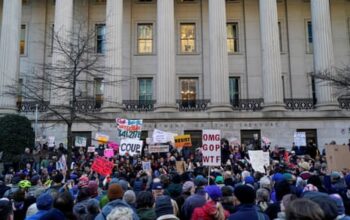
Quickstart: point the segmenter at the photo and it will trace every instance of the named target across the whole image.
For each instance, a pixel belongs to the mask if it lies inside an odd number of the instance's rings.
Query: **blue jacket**
[[[259,210],[257,206],[253,204],[243,204],[237,207],[237,212],[233,213],[235,214],[230,215],[229,220],[270,220],[269,217]]]
[[[25,218],[27,219],[24,220],[38,220],[44,215],[47,213],[48,213],[49,210],[39,210],[37,213],[31,216]]]

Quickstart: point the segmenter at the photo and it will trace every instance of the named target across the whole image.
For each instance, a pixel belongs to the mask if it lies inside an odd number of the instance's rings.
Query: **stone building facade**
[[[25,84],[35,63],[55,62],[57,57],[50,52],[50,32],[61,28],[72,29],[75,21],[79,18],[87,22],[89,27],[96,29],[96,52],[106,64],[116,67],[109,76],[113,81],[122,75],[131,77],[119,87],[103,86],[103,80],[97,78],[94,88],[83,88],[83,93],[92,100],[81,105],[91,105],[96,108],[96,101],[101,98],[113,100],[115,104],[102,103],[103,110],[95,113],[106,116],[94,126],[78,121],[73,127],[75,134],[91,138],[98,131],[108,134],[112,139],[116,139],[115,117],[144,119],[143,137],[150,136],[155,128],[180,134],[189,133],[198,144],[202,129],[220,129],[224,137],[238,140],[243,143],[255,142],[254,136],[267,137],[275,144],[291,147],[294,131],[305,131],[308,139],[314,141],[321,147],[332,140],[346,144],[350,138],[350,100],[345,98],[338,99],[333,88],[326,84],[313,80],[307,73],[323,71],[332,67],[341,67],[350,63],[350,0],[344,0],[66,0],[0,0],[1,33],[0,38],[0,92],[14,80]],[[21,113],[34,120],[33,103],[28,100],[20,100],[6,96],[0,96],[0,113],[16,112],[19,108]],[[57,141],[65,141],[65,125],[43,120],[39,118],[39,134],[46,136],[55,136]],[[48,100],[52,102],[59,102],[59,97]]]

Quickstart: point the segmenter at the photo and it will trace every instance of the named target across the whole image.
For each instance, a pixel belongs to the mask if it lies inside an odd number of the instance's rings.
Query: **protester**
[[[297,199],[293,201],[292,201],[286,210],[286,220],[332,220],[327,218],[326,219],[323,211],[316,203],[306,199]]]

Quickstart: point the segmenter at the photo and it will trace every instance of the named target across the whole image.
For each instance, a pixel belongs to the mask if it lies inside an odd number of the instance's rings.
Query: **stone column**
[[[312,25],[314,54],[314,72],[317,74],[324,72],[327,72],[334,75],[334,59],[333,46],[331,26],[330,9],[329,0],[311,0]],[[334,96],[334,92],[331,86],[327,82],[316,80],[316,86],[317,106],[318,110],[335,110],[339,109],[337,101]]]
[[[227,41],[226,22],[226,0],[209,0],[209,41],[210,55],[209,59],[210,65],[210,77],[211,83],[210,87],[211,95],[211,102],[209,106],[209,111],[215,112],[219,111],[223,112],[232,111],[229,98],[229,84],[228,61]]]
[[[55,8],[54,25],[54,35],[55,35],[53,44],[52,65],[54,69],[58,68],[61,69],[65,67],[69,70],[71,67],[70,62],[68,58],[61,50],[69,50],[68,46],[71,40],[73,29],[73,20],[74,0],[56,0]],[[63,72],[55,71],[57,72],[52,74],[61,74],[62,79],[60,77],[54,84],[58,85],[51,89],[51,99],[50,101],[52,105],[63,106],[61,105],[67,106],[72,97],[71,93],[65,88],[59,88],[62,86],[70,86],[62,78],[69,75],[69,72]]]
[[[20,54],[19,48],[21,21],[22,4],[22,0],[3,0],[3,15],[1,32],[0,47],[0,114],[4,113],[15,113],[17,109],[16,106],[16,97],[13,95],[5,94],[10,91],[8,87],[17,86],[18,82]]]
[[[157,96],[157,103],[155,107],[155,112],[173,112],[177,111],[176,107],[175,98],[175,86],[176,82],[175,65],[175,31],[174,8],[174,0],[158,0],[157,5],[157,72]]]
[[[264,111],[281,111],[285,110],[285,106],[283,98],[283,90],[281,72],[282,72],[280,50],[279,37],[277,8],[277,4],[276,0],[260,0],[260,21],[261,43],[262,69],[263,89],[264,107]]]
[[[110,69],[109,73],[105,77],[104,94],[104,98],[103,111],[112,113],[115,112],[122,112],[122,87],[123,73],[122,64],[123,58],[122,54],[123,42],[123,0],[107,0],[106,9],[106,34],[107,42],[106,49],[107,47],[106,56],[106,67]]]

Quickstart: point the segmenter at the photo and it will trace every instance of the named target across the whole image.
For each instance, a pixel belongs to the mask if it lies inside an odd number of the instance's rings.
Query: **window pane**
[[[103,79],[101,78],[95,78],[94,83],[94,94],[97,95],[102,95],[103,93],[103,82],[102,84]]]
[[[282,43],[282,29],[281,22],[278,22],[278,26],[279,36],[280,52],[284,51],[283,50]]]
[[[152,100],[153,96],[152,79],[146,78],[142,79],[138,79],[139,85],[139,100],[142,101],[148,101]]]
[[[137,52],[141,54],[148,53],[152,53],[153,51],[153,24],[138,24],[137,29]]]
[[[96,27],[96,52],[99,53],[104,54],[106,50],[106,28],[105,24],[97,24]]]
[[[239,52],[238,41],[239,41],[238,28],[238,23],[236,22],[232,22],[234,23],[228,23],[227,26],[227,44],[228,52],[230,53]]]
[[[308,21],[307,24],[307,52],[312,53],[313,51],[313,38],[312,25],[311,21]]]
[[[198,79],[194,79],[188,78],[190,79],[180,79],[181,93],[181,100],[196,100],[197,94],[197,87]]]
[[[24,55],[25,53],[25,48],[26,44],[25,46],[26,42],[25,44],[26,38],[26,25],[21,25],[20,40],[20,55]]]
[[[186,53],[192,53],[196,51],[196,41],[195,24],[191,23],[189,24],[181,24],[180,27],[180,36],[181,52]]]
[[[232,104],[237,105],[238,105],[239,101],[239,78],[237,77],[230,77],[229,80],[230,100]]]

